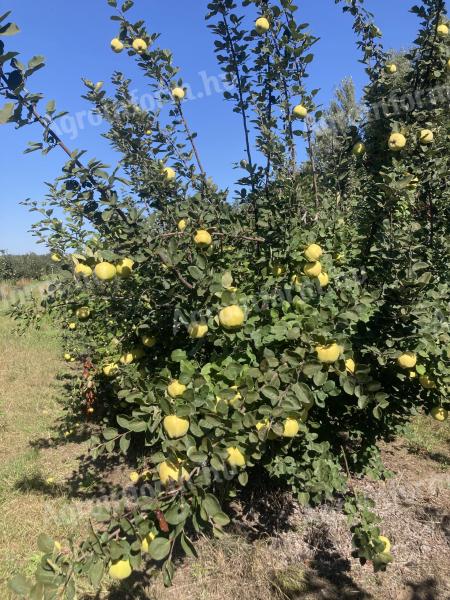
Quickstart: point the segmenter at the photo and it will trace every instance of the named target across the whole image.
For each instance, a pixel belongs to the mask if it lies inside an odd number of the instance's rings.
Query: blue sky
[[[24,61],[39,53],[46,57],[46,68],[33,75],[29,88],[42,92],[47,100],[54,99],[58,109],[67,111],[77,118],[65,121],[63,138],[71,148],[86,148],[89,157],[94,156],[113,165],[116,157],[101,137],[102,126],[91,124],[88,119],[89,104],[80,97],[84,89],[80,77],[107,82],[115,69],[121,70],[132,77],[139,97],[149,92],[126,53],[117,56],[109,50],[109,41],[116,33],[116,24],[108,19],[112,13],[105,0],[84,0],[57,2],[50,0],[29,1],[7,0],[0,12],[10,9],[22,32],[18,36],[4,39],[9,47],[20,52]],[[66,158],[57,148],[45,158],[39,153],[23,155],[28,140],[39,140],[40,132],[28,127],[16,132],[10,124],[0,128],[1,143],[0,194],[0,247],[15,253],[45,250],[37,245],[28,230],[36,218],[18,203],[25,198],[42,199],[46,192],[45,181],[53,182]],[[195,95],[205,89],[203,78],[220,75],[213,51],[213,38],[204,21],[207,0],[136,0],[134,9],[129,14],[132,19],[145,18],[149,30],[161,32],[160,46],[171,47],[184,80],[191,84]],[[345,77],[351,75],[360,91],[365,83],[365,76],[355,44],[350,16],[344,15],[333,0],[298,0],[300,21],[310,23],[311,31],[322,39],[315,47],[308,86],[321,89],[318,101],[326,104],[332,96],[334,88]],[[199,133],[198,144],[200,153],[207,172],[223,187],[232,184],[235,175],[231,165],[244,156],[240,121],[220,94],[213,93],[186,103],[185,110],[192,128]],[[406,48],[414,39],[418,24],[416,17],[407,11],[414,0],[367,0],[367,7],[375,13],[377,23],[383,32],[385,48]]]

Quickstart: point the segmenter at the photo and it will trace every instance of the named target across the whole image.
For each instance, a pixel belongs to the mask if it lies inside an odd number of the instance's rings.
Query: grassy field
[[[0,564],[0,598],[6,598],[5,584],[10,575],[21,569],[31,574],[40,556],[36,546],[36,537],[40,532],[50,528],[57,536],[63,536],[77,530],[78,526],[73,503],[65,492],[65,481],[77,466],[77,456],[81,451],[77,444],[66,442],[59,422],[64,415],[59,400],[64,396],[63,379],[56,378],[64,367],[60,361],[61,350],[57,337],[50,327],[45,327],[39,332],[32,332],[22,337],[13,334],[13,324],[4,317],[0,317],[0,425],[0,545],[2,549]]]
[[[237,516],[237,525],[221,542],[205,539],[198,542],[199,557],[180,562],[172,589],[164,589],[159,576],[152,580],[143,575],[132,576],[121,589],[106,586],[97,597],[118,600],[130,598],[169,600],[280,600],[296,598],[308,600],[357,599],[394,600],[444,600],[450,597],[448,570],[450,562],[450,423],[442,425],[422,416],[412,423],[405,437],[383,447],[384,462],[397,474],[385,482],[355,481],[356,487],[374,498],[383,520],[384,533],[392,539],[395,562],[386,573],[375,575],[369,565],[362,567],[352,559],[348,527],[337,505],[327,505],[316,509],[300,507],[284,496],[256,494],[248,503],[231,506]],[[20,337],[13,333],[13,324],[5,317],[0,317],[0,510],[0,598],[10,598],[5,584],[12,574],[21,571],[31,575],[40,556],[36,544],[37,534],[46,530],[62,542],[68,535],[81,536],[86,525],[94,488],[104,476],[106,484],[125,485],[127,471],[120,465],[95,475],[87,467],[84,427],[81,423],[72,434],[66,435],[64,403],[67,367],[61,360],[61,349],[57,334],[48,326]],[[94,597],[87,589],[83,598]]]

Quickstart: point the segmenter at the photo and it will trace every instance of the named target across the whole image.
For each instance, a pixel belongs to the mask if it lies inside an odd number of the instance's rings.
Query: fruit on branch
[[[322,270],[322,266],[320,262],[318,261],[314,261],[316,262],[308,262],[304,267],[304,274],[311,278],[315,278],[319,276],[321,274]]]
[[[151,347],[155,346],[157,340],[155,336],[149,335],[145,335],[141,337],[141,341],[144,346],[148,348],[153,348]]]
[[[194,339],[198,339],[202,338],[207,334],[208,330],[208,326],[206,323],[202,322],[193,322],[189,324],[188,329],[188,333],[190,337]]]
[[[175,179],[176,175],[176,173],[174,169],[170,167],[164,167],[163,172],[166,180],[168,181],[172,181]]]
[[[125,258],[120,261],[116,266],[116,270],[118,275],[123,278],[127,278],[131,277],[134,264],[133,260],[129,258]]]
[[[186,229],[187,225],[187,223],[185,219],[182,219],[178,222],[177,227],[178,231],[182,232]]]
[[[144,349],[140,347],[135,347],[137,348],[134,348],[130,351],[123,354],[120,359],[121,364],[127,365],[141,358],[145,355]]]
[[[428,129],[423,129],[422,131],[421,129],[419,136],[419,140],[421,144],[427,145],[432,143],[434,139],[434,135],[432,131]]]
[[[406,138],[403,134],[399,133],[392,133],[389,138],[388,143],[389,149],[393,151],[398,151],[405,147],[406,143]]]
[[[270,24],[269,20],[265,17],[259,17],[255,22],[255,29],[257,33],[261,35],[267,32],[270,28]]]
[[[93,272],[91,267],[87,265],[80,263],[78,263],[75,267],[74,272],[75,276],[80,277],[86,278],[91,277]]]
[[[284,274],[286,270],[284,266],[279,264],[275,264],[272,268],[272,272],[275,277],[279,277],[283,275]]]
[[[131,575],[132,571],[131,565],[129,560],[121,560],[116,562],[110,565],[109,572],[110,577],[114,579],[121,580],[128,578]]]
[[[401,368],[406,369],[411,369],[415,367],[417,362],[417,357],[415,353],[414,352],[410,352],[408,351],[403,353],[399,355],[397,359],[397,363]]]
[[[177,417],[176,415],[171,415],[164,418],[163,422],[163,426],[166,432],[171,439],[174,439],[182,437],[186,434],[189,428],[189,420]]]
[[[185,97],[186,94],[184,89],[180,87],[175,87],[172,91],[172,96],[174,100],[178,102],[182,101]]]
[[[322,249],[319,245],[314,243],[314,244],[309,245],[306,249],[305,248],[304,255],[309,262],[314,262],[319,261],[323,254],[323,250]]]
[[[96,265],[94,272],[97,278],[102,281],[108,281],[112,280],[116,277],[117,273],[116,267],[112,264],[108,262],[103,262]]]
[[[135,51],[139,54],[141,54],[146,51],[148,47],[146,41],[140,38],[138,38],[133,41],[132,46]]]
[[[380,535],[378,538],[378,540],[384,544],[384,548],[382,551],[383,554],[386,554],[390,553],[391,548],[391,544],[390,540],[386,536]]]
[[[171,398],[176,398],[182,396],[186,390],[187,389],[185,385],[181,383],[177,380],[174,380],[168,385],[167,390],[168,393]]]
[[[137,483],[140,479],[140,475],[138,472],[134,471],[129,474],[129,478],[132,483]]]
[[[268,427],[270,426],[270,422],[268,418],[267,418],[263,421],[257,422],[255,426],[258,432],[259,431]]]
[[[156,538],[156,534],[155,532],[151,532],[147,534],[147,536],[142,540],[141,545],[141,552],[148,552],[150,543]]]
[[[318,276],[317,278],[321,286],[321,287],[325,288],[324,287],[328,286],[329,282],[329,275],[325,272],[321,272]]]
[[[52,253],[51,256],[51,260],[56,263],[60,262],[62,260],[61,256],[57,253]]]
[[[431,416],[436,420],[442,422],[448,419],[448,412],[449,411],[444,408],[439,406],[436,406],[432,408],[431,412]]]
[[[71,330],[75,330],[77,326],[78,325],[74,322],[72,322],[68,324],[68,329]]]
[[[308,112],[307,108],[300,104],[294,107],[293,112],[294,116],[297,118],[304,119],[308,116]]]
[[[205,230],[199,229],[201,230],[197,230],[194,239],[195,244],[200,247],[209,247],[212,243],[212,238],[209,232]]]
[[[361,142],[357,142],[353,147],[352,152],[354,156],[360,156],[364,154],[365,154],[366,150],[365,144]]]
[[[385,66],[385,72],[388,74],[394,74],[397,72],[397,68],[396,64],[392,63],[387,63]]]
[[[88,307],[84,306],[77,309],[75,314],[79,320],[83,321],[88,319],[91,313],[90,309]]]
[[[436,383],[430,378],[426,375],[423,375],[419,377],[419,381],[423,388],[426,389],[435,389],[436,387]]]
[[[119,53],[124,49],[124,45],[121,40],[117,38],[113,38],[111,41],[111,47],[114,52]]]
[[[220,310],[219,315],[219,321],[222,327],[228,330],[232,330],[241,327],[245,319],[245,315],[243,310],[240,306],[236,305],[230,305]]]
[[[300,428],[299,424],[297,420],[292,418],[287,418],[284,423],[283,433],[282,436],[288,438],[292,438],[296,436]]]
[[[111,363],[109,364],[104,366],[102,370],[103,374],[107,377],[112,377],[117,371],[119,367],[116,363]]]
[[[187,481],[190,476],[187,470],[178,463],[164,461],[158,465],[157,469],[161,483],[165,486],[172,482]]]
[[[315,350],[318,358],[319,362],[326,364],[331,364],[335,362],[339,359],[341,352],[341,347],[336,343],[332,343],[327,345],[318,345]]]
[[[347,358],[345,362],[345,366],[348,373],[354,374],[356,369],[356,364],[353,358]]]
[[[442,23],[440,24],[439,24],[437,28],[437,32],[438,36],[442,38],[447,37],[449,32],[449,28],[447,24]]]
[[[245,466],[246,460],[244,454],[236,447],[227,447],[227,461],[230,466],[235,467],[241,467]]]

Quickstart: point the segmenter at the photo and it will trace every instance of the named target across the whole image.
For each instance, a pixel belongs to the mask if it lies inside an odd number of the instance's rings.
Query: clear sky
[[[107,82],[116,68],[133,77],[138,98],[149,93],[127,54],[116,55],[109,49],[109,42],[116,33],[117,24],[109,20],[112,10],[104,0],[57,1],[53,0],[1,0],[1,14],[9,9],[13,11],[12,17],[21,29],[21,34],[5,39],[7,47],[21,52],[24,61],[39,53],[46,57],[46,67],[32,77],[29,88],[42,92],[47,100],[54,99],[58,109],[69,111],[71,117],[62,124],[63,138],[71,148],[87,149],[89,155],[114,165],[114,155],[100,135],[103,127],[88,119],[89,104],[80,97],[84,89],[80,77]],[[231,165],[243,157],[243,143],[240,121],[211,83],[205,85],[204,79],[220,75],[213,51],[213,38],[204,21],[207,0],[136,0],[135,7],[129,14],[131,19],[145,18],[149,30],[161,32],[160,45],[171,48],[185,82],[191,85],[197,98],[186,103],[185,109],[192,128],[199,133],[198,146],[207,172],[223,187],[231,185],[235,177]],[[58,148],[45,157],[38,153],[23,155],[28,140],[40,140],[40,133],[29,126],[16,132],[11,124],[0,127],[0,247],[15,253],[34,251],[44,252],[44,248],[37,246],[28,229],[37,218],[18,203],[28,197],[38,200],[46,194],[45,181],[52,182],[58,174],[66,158]],[[340,6],[336,6],[333,0],[298,0],[300,20],[310,23],[311,32],[321,38],[314,51],[315,59],[311,66],[310,88],[320,88],[319,102],[328,103],[335,88],[344,77],[352,75],[359,92],[365,83],[365,74],[356,48],[349,15],[342,15]],[[414,0],[367,0],[367,6],[376,16],[376,22],[383,32],[385,47],[400,49],[409,46],[415,38],[419,20],[408,11]],[[152,100],[145,96],[144,105]]]

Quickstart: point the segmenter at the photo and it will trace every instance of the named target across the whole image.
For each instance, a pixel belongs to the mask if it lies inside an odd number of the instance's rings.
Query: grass
[[[415,419],[408,425],[404,434],[404,438],[409,448],[409,452],[426,455],[432,460],[440,464],[442,469],[450,469],[450,419],[442,423],[436,421],[427,415],[422,415]]]
[[[40,557],[36,543],[37,536],[41,531],[50,530],[56,536],[63,536],[77,529],[76,518],[67,518],[72,504],[59,486],[76,466],[76,455],[80,449],[70,444],[55,448],[50,441],[56,437],[55,424],[62,415],[62,407],[58,401],[63,393],[62,383],[55,376],[62,367],[60,342],[54,331],[48,326],[38,332],[34,331],[20,337],[13,333],[13,325],[5,316],[0,316],[0,411],[0,543],[2,549],[0,563],[0,598],[9,597],[6,588],[6,582],[15,572],[22,571],[31,575]]]

